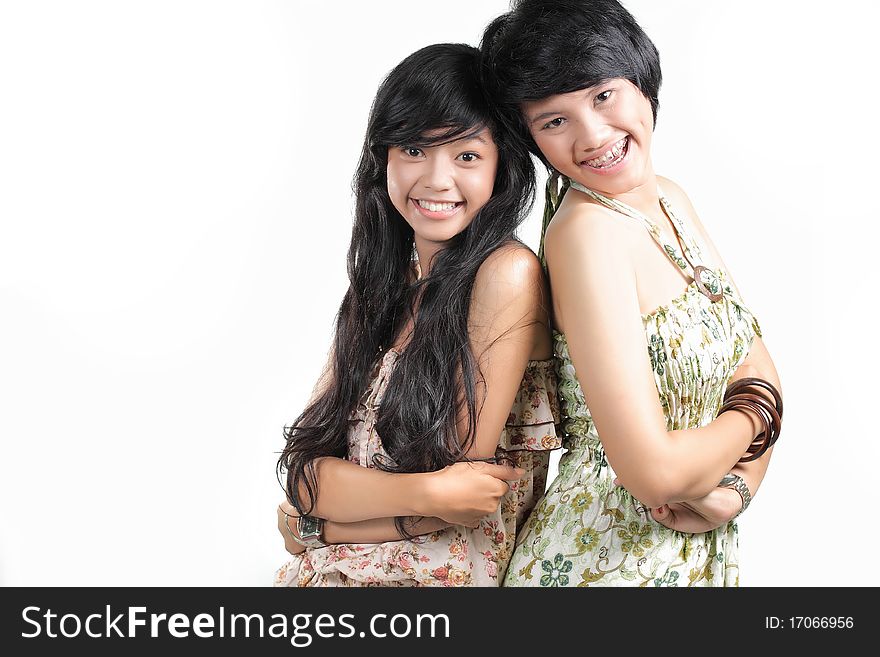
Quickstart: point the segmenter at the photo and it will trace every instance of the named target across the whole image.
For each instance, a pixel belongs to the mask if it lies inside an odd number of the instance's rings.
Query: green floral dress
[[[733,522],[707,533],[695,534],[678,533],[652,520],[646,508],[623,487],[613,485],[614,474],[609,465],[572,364],[565,335],[554,332],[554,347],[559,377],[558,391],[564,416],[565,448],[557,476],[536,506],[521,533],[503,585],[509,586],[738,586],[737,525]],[[717,416],[728,381],[745,358],[755,336],[760,336],[759,325],[720,271],[699,270],[706,289],[723,297],[715,302],[699,290],[695,280],[673,301],[643,316],[648,354],[668,430],[689,429],[707,425]],[[688,263],[702,262],[701,252],[660,192],[661,202],[676,231],[685,254],[675,245],[665,242],[653,221],[633,209],[574,184],[570,185],[608,206],[642,221],[673,261],[683,270],[688,270]]]

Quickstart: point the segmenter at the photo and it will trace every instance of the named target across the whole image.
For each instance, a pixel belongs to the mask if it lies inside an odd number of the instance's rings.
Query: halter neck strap
[[[684,224],[676,214],[658,185],[657,190],[662,209],[670,220],[683,250],[665,238],[658,225],[649,217],[640,211],[619,200],[611,198],[588,188],[573,180],[569,180],[569,186],[587,195],[606,207],[625,215],[641,223],[647,230],[671,260],[683,271],[692,273],[702,263],[702,255],[699,248],[688,232]]]

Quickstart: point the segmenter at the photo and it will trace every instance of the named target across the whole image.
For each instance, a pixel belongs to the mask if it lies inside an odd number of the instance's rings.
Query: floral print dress
[[[560,462],[559,473],[522,530],[503,585],[509,586],[738,586],[737,526],[734,522],[702,534],[678,533],[652,520],[646,508],[623,487],[613,485],[614,474],[607,460],[570,357],[566,335],[556,332],[554,336],[566,448]],[[673,301],[643,316],[648,357],[669,431],[705,426],[716,417],[729,379],[744,360],[755,336],[761,336],[758,323],[726,280],[723,271],[712,271],[702,279],[712,293],[724,294],[716,303],[700,292],[695,280]],[[690,262],[702,261],[700,250],[661,193],[661,202],[674,227],[687,258],[675,246],[662,240],[659,229],[645,216],[640,217],[671,259],[684,271]]]
[[[503,578],[514,546],[516,532],[545,488],[549,464],[549,451],[563,446],[555,428],[560,421],[553,359],[529,361],[509,416],[500,437],[496,457],[505,457],[526,472],[521,479],[509,482],[510,488],[495,513],[484,518],[477,529],[456,526],[414,538],[377,544],[342,544],[307,550],[289,560],[275,573],[274,586],[498,586]],[[374,455],[387,456],[375,429],[379,406],[398,355],[395,350],[388,350],[381,358],[371,382],[352,416],[348,439],[350,461],[372,468]]]

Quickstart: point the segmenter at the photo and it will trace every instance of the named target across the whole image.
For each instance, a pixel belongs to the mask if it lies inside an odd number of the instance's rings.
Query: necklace
[[[604,206],[641,222],[671,260],[681,269],[687,273],[688,265],[692,271],[692,277],[699,292],[713,302],[720,301],[723,297],[723,289],[720,278],[716,272],[700,264],[693,264],[701,260],[699,248],[687,233],[683,223],[675,214],[671,206],[658,185],[657,189],[662,209],[672,223],[681,250],[663,238],[659,226],[642,212],[616,199],[607,197],[571,180],[570,186],[586,194]]]

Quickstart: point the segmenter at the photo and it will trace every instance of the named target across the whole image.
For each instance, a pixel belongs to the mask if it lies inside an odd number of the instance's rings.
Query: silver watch
[[[751,495],[747,485],[741,476],[729,473],[719,481],[718,487],[732,488],[738,492],[742,499],[742,504],[741,508],[734,518],[736,518],[746,510],[751,501]]]
[[[323,519],[307,515],[303,515],[298,518],[297,525],[300,540],[300,544],[310,548],[318,548],[327,546],[322,537],[324,523]]]

